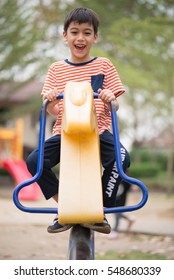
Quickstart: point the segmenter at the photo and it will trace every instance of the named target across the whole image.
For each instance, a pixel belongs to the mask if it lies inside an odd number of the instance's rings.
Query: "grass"
[[[139,178],[141,181],[147,185],[149,189],[156,190],[160,190],[166,192],[170,192],[170,193],[174,192],[174,174],[171,182],[168,182],[167,180],[166,173],[162,172],[164,173],[160,172],[158,176],[154,177],[146,178]]]
[[[117,253],[113,251],[108,251],[106,254],[98,255],[96,257],[97,260],[166,260],[166,257],[164,255],[152,253],[145,253],[140,251],[136,251],[123,253]]]

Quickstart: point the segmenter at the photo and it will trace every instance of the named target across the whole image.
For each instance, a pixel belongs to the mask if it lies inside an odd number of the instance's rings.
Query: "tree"
[[[174,113],[173,108],[171,105],[174,101],[174,92],[173,85],[174,73],[173,68],[174,60],[173,37],[174,29],[172,20],[157,18],[153,19],[148,19],[140,21],[127,19],[123,19],[118,22],[113,23],[110,30],[109,35],[113,47],[110,51],[114,57],[119,56],[120,61],[122,61],[122,67],[125,71],[124,77],[124,81],[128,86],[130,94],[128,96],[127,103],[133,107],[132,117],[135,119],[134,127],[145,126],[147,119],[147,128],[150,124],[151,129],[158,129],[160,120],[162,125],[171,123]],[[137,122],[136,116],[137,110],[141,113],[141,121]],[[143,136],[148,135],[146,130]],[[154,122],[149,123],[150,119]],[[120,37],[120,29],[122,31]]]
[[[7,0],[2,0],[0,3],[0,62],[1,60],[0,69],[0,94],[5,94],[7,97],[14,92],[14,90],[35,79],[39,79],[45,73],[49,63],[50,55],[51,57],[49,50],[53,49],[53,45],[57,39],[57,24],[60,20],[60,12],[58,18],[52,16],[53,10],[59,10],[60,1],[51,1],[52,3],[51,7],[43,5],[43,1]],[[34,99],[22,109],[15,108],[15,114],[19,114],[24,111],[36,108],[41,104]],[[1,121],[14,115],[14,110],[9,115],[9,109],[10,111],[14,108],[5,107],[4,104],[0,106]],[[54,22],[54,28],[52,28],[52,22]],[[4,85],[6,89],[4,93]]]
[[[0,79],[1,83],[10,79],[19,79],[17,73],[21,74],[21,80],[26,78],[22,77],[25,69],[25,75],[28,69],[35,61],[36,56],[33,52],[36,44],[40,37],[39,33],[36,27],[38,26],[33,26],[32,19],[32,10],[27,9],[27,5],[24,5],[24,1],[10,0],[4,0],[0,2],[0,17],[1,21],[0,32],[0,50],[1,56],[0,75]]]

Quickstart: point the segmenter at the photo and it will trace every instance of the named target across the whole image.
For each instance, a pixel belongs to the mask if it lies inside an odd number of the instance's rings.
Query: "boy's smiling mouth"
[[[84,45],[74,45],[77,50],[81,50],[85,49],[86,46]]]

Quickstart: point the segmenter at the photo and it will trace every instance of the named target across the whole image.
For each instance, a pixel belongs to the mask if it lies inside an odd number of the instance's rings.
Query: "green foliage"
[[[140,164],[133,163],[130,168],[129,171],[131,177],[138,178],[155,177],[160,172],[161,168],[160,164],[152,162],[150,163],[138,163]]]
[[[174,175],[172,180],[173,181],[168,183],[168,182],[167,178],[166,173],[160,171],[157,176],[153,177],[141,177],[140,179],[147,187],[149,191],[157,191],[157,192],[161,191],[166,193],[170,193],[170,194],[174,193]]]
[[[34,77],[39,77],[43,70],[43,66],[45,67],[44,74],[48,66],[49,56],[48,52],[57,42],[58,37],[57,36],[58,23],[62,21],[63,14],[61,12],[60,6],[61,0],[50,1],[51,5],[47,5],[42,2],[25,0],[4,0],[0,2],[0,45],[1,60],[0,69],[0,87],[2,82],[10,80],[16,80],[20,81],[32,79]]]
[[[120,56],[122,61],[125,65],[131,65],[139,71],[141,71],[153,73],[153,79],[156,79],[157,83],[151,83],[151,89],[155,91],[161,89],[168,90],[167,85],[169,81],[166,79],[166,75],[172,74],[172,66],[174,59],[174,53],[172,49],[172,44],[173,40],[172,35],[174,31],[173,21],[166,18],[155,17],[157,18],[149,18],[142,20],[136,20],[128,18],[122,18],[121,20],[113,22],[108,33],[108,40],[114,44],[111,51],[114,56]],[[119,35],[121,30],[121,36]]]
[[[92,1],[88,0],[76,0],[71,3],[73,4],[68,5],[70,10],[72,7],[77,7],[82,6],[90,8],[96,10],[99,15],[101,19],[101,24],[102,32],[108,34],[108,27],[112,24],[114,19],[118,21],[122,18],[143,19],[149,17],[153,17],[158,15],[165,16],[168,12],[167,8],[168,9],[172,9],[174,6],[172,0],[168,0],[166,1],[164,0],[160,1],[160,6],[158,1],[152,1],[148,0],[144,1],[136,0],[109,0],[111,1],[99,0],[101,1],[95,0]]]
[[[32,15],[31,9],[27,9],[26,5],[20,5],[19,1],[15,0],[14,1],[8,0],[4,0],[0,2],[0,17],[1,21],[0,30],[0,48],[1,58],[0,73],[1,71],[0,80],[1,82],[15,77],[16,72],[25,68],[30,64],[34,63],[36,57],[34,53],[34,47],[37,41],[40,37],[37,29],[37,25],[34,26],[31,19]]]
[[[157,178],[158,176],[161,172],[166,173],[167,169],[167,150],[163,149],[164,150],[145,148],[143,149],[139,148],[140,149],[136,148],[137,149],[133,149],[130,153],[132,163],[130,169],[130,173],[132,177],[139,178]]]
[[[52,58],[50,63],[49,61],[49,50],[53,48],[58,40],[56,35],[58,22],[61,21],[61,11],[59,7],[61,1],[56,1],[51,5],[45,5],[42,1],[16,0],[2,0],[0,3],[0,48],[0,92],[2,91],[7,101],[9,96],[13,94],[14,90],[18,87],[18,89],[34,79],[40,79],[42,75],[46,73],[48,65],[52,63]],[[12,106],[9,108],[6,107],[5,103],[0,106],[0,116],[1,122],[25,112],[32,111],[40,109],[39,101],[37,100],[31,100],[17,108]],[[60,11],[58,15],[57,11],[54,18],[52,14],[57,10]],[[51,33],[50,30],[50,25],[51,27]]]
[[[145,148],[137,149],[138,148],[134,149],[130,152],[132,162],[138,165],[139,164],[148,163],[157,163],[159,166],[161,171],[166,171],[167,169],[167,150],[163,149],[155,149]]]
[[[167,148],[165,149],[135,148],[137,149],[134,149],[130,152],[131,160],[130,172],[130,176],[137,178],[138,178],[142,181],[147,185],[149,189],[167,191],[173,192],[174,188],[174,178],[172,174],[172,170],[170,170],[171,174],[169,179],[168,164],[168,152]],[[174,157],[173,160],[173,165],[171,166],[174,166]]]

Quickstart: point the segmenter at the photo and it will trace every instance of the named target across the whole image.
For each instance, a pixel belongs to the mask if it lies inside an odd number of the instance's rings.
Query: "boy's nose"
[[[81,33],[79,34],[77,39],[79,40],[83,40],[84,38],[83,39],[83,34]]]

